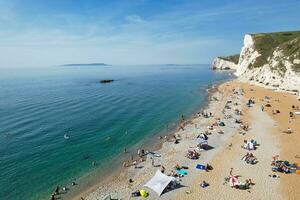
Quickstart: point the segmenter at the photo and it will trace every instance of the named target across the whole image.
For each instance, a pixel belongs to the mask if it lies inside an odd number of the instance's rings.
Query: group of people
[[[198,159],[200,155],[200,153],[198,153],[195,149],[193,150],[188,150],[186,157],[193,160]]]
[[[232,167],[229,173],[229,176],[225,178],[225,182],[229,184],[232,188],[243,190],[251,189],[250,188],[250,186],[255,185],[250,178],[245,180],[245,182],[242,182],[238,180],[239,176],[235,175],[233,175],[233,169]]]
[[[63,193],[66,193],[68,189],[66,186],[65,186],[61,188],[58,186],[57,186],[54,191],[53,194],[52,194],[50,199],[53,200],[60,199],[55,197],[57,197],[57,196]],[[72,182],[72,186],[74,186],[77,184],[74,182]]]
[[[255,164],[259,161],[257,159],[253,154],[248,152],[247,154],[242,157],[242,160],[246,162],[248,164]]]
[[[272,160],[273,159],[271,163],[272,171],[274,172],[291,173],[294,167],[295,169],[296,167],[296,165],[295,164],[291,164],[287,161],[285,161],[279,160],[279,155],[274,155],[276,156],[272,156]]]
[[[257,145],[258,145],[256,141],[252,139],[252,140],[249,141],[245,140],[244,141],[244,145],[242,145],[242,149],[243,148],[250,151],[253,150],[255,150]]]

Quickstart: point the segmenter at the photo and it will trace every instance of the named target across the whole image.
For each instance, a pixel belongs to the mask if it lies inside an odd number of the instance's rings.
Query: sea
[[[176,127],[182,116],[189,117],[198,112],[200,108],[206,105],[208,100],[208,88],[232,78],[230,72],[218,72],[211,70],[209,65],[148,65],[84,66],[58,66],[27,68],[7,68],[1,69],[0,78],[0,200],[38,200],[49,199],[57,185],[71,187],[71,182],[76,182],[79,187],[72,187],[73,192],[79,192],[100,181],[102,176],[112,173],[124,158],[124,148],[128,151],[128,155],[135,154],[137,148],[146,141],[159,135],[167,133],[169,129]],[[114,79],[111,83],[101,84],[99,81],[105,79]],[[62,195],[62,199],[68,199],[68,195]]]

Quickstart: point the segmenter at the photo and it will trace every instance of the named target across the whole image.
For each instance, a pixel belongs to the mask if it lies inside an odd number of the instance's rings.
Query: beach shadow
[[[164,194],[172,191],[180,188],[187,187],[187,186],[179,184],[174,188],[167,188],[162,192],[162,196]]]
[[[206,145],[202,147],[205,151],[208,151],[214,149],[214,147],[210,145]]]

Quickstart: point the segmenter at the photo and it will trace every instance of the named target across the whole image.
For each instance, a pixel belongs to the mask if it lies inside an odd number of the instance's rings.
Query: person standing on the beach
[[[55,195],[59,195],[59,186],[57,186],[55,190]]]
[[[141,155],[141,149],[138,149],[137,154],[140,158]]]
[[[154,163],[154,158],[152,157],[150,157],[152,166],[154,167],[155,166]]]
[[[137,161],[133,161],[134,168],[137,168]]]
[[[263,112],[264,110],[264,106],[262,104],[261,109]]]

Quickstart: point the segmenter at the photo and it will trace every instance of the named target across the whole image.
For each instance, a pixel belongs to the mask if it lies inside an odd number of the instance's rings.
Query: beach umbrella
[[[229,185],[232,187],[236,185],[234,184],[236,184],[238,179],[237,176],[234,176],[230,175],[229,180]]]

